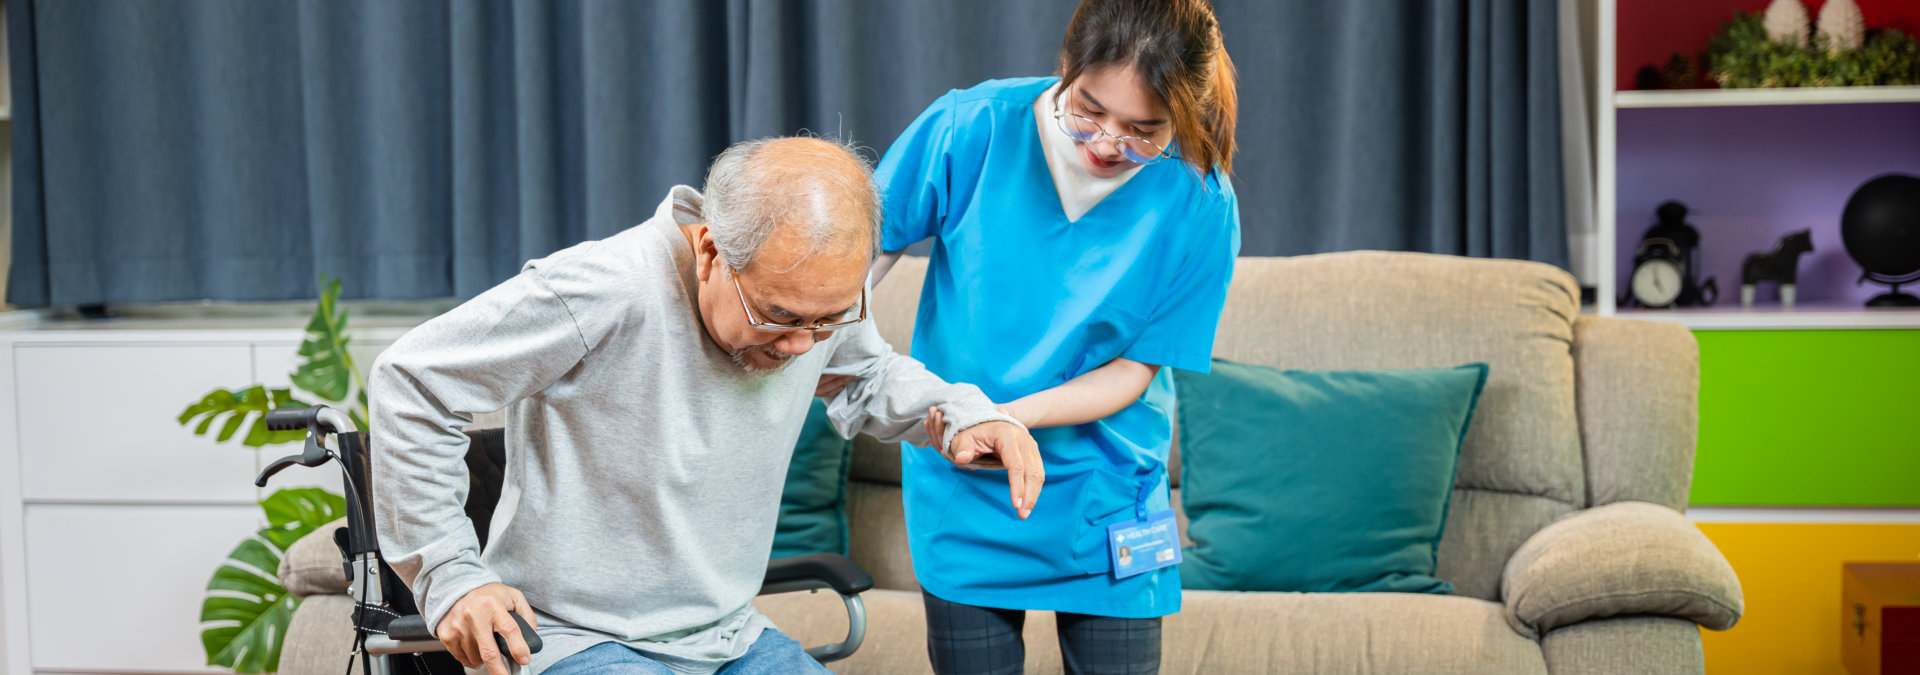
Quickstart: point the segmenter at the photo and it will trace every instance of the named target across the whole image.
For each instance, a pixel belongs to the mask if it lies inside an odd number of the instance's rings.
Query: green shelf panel
[[[1700,330],[1701,372],[1699,445],[1690,502],[1699,505],[1837,506],[1920,506],[1920,330]]]

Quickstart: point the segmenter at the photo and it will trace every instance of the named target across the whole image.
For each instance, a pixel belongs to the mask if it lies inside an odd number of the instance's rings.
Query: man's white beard
[[[753,375],[760,376],[769,375],[779,371],[792,361],[794,355],[766,345],[757,345],[733,351],[728,354],[735,364]],[[757,351],[777,359],[777,364],[770,367],[757,367],[747,360],[748,355]]]

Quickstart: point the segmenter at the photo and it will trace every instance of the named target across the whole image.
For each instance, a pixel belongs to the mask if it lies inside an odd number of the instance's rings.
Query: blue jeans
[[[804,651],[799,643],[777,630],[769,628],[761,633],[745,655],[721,668],[718,675],[793,675],[809,673],[832,674]],[[674,675],[673,671],[618,643],[609,642],[600,644],[566,658],[545,671],[543,675]]]

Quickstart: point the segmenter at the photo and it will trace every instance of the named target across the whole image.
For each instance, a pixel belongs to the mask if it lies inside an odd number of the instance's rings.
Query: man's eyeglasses
[[[1054,110],[1053,116],[1059,129],[1071,139],[1077,142],[1088,143],[1094,142],[1103,136],[1115,139],[1123,156],[1129,161],[1143,165],[1152,163],[1162,158],[1173,157],[1172,153],[1152,141],[1136,136],[1115,136],[1105,131],[1100,125],[1081,115],[1060,110]]]
[[[858,316],[852,320],[832,323],[823,323],[809,326],[803,325],[793,325],[760,321],[755,315],[744,296],[744,292],[738,282],[738,272],[729,268],[730,276],[747,318],[749,325],[758,330],[779,333],[791,333],[801,331],[815,332],[836,330],[859,323],[867,319],[867,308],[868,300],[866,288],[863,286],[859,303],[857,307]]]

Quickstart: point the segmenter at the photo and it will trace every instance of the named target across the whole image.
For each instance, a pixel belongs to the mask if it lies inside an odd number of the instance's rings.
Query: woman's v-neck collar
[[[1110,202],[1117,199],[1130,198],[1134,191],[1128,189],[1147,172],[1151,165],[1137,167],[1107,194],[1096,201],[1076,219],[1067,214],[1066,201],[1059,182],[1055,177],[1052,163],[1055,158],[1050,150],[1048,133],[1061,133],[1050,122],[1041,101],[1051,93],[1058,84],[1057,78],[1027,103],[1031,124],[1025,127],[1032,132],[1031,139],[1038,155],[1037,172],[1051,188],[1053,208],[1068,225],[1075,225],[1092,217]],[[1064,171],[1082,171],[1081,167],[1069,164]],[[1073,158],[1061,156],[1060,161],[1072,162]],[[1033,163],[1029,162],[1029,170],[1033,169]]]

